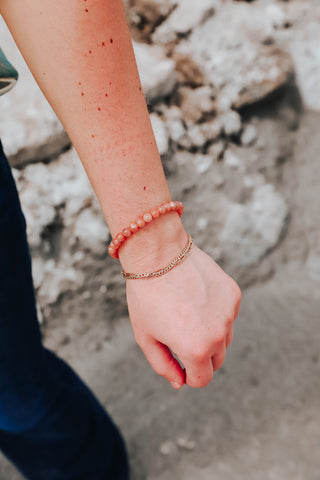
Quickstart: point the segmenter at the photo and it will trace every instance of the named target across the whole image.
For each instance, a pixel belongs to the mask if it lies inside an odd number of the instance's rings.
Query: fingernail
[[[178,389],[182,386],[178,383],[176,382],[175,382],[170,382],[173,388]]]

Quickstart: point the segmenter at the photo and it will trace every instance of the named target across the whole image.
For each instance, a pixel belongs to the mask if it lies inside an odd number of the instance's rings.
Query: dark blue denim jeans
[[[21,207],[14,179],[0,141],[0,448],[4,454],[27,479],[35,480],[129,480],[127,457],[125,447],[119,431],[94,395],[68,364],[53,352],[42,345],[41,333],[37,317],[30,256],[26,233],[26,223]]]

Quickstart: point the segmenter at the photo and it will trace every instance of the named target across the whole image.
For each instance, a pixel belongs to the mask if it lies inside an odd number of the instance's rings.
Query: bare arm
[[[137,215],[161,203],[171,200],[152,129],[146,104],[142,90],[124,10],[122,0],[54,0],[1,0],[0,11],[8,25],[20,50],[36,80],[61,121],[78,153],[99,200],[110,230],[113,236],[135,219]],[[156,263],[161,265],[183,248],[187,237],[177,213],[173,212],[156,220],[151,228],[138,233],[120,249],[120,260],[127,270],[134,269],[138,266],[152,269]],[[153,258],[148,259],[149,251]],[[137,255],[144,255],[140,260]],[[154,257],[156,251],[159,258]]]
[[[162,167],[140,82],[122,0],[0,0],[0,12],[4,17],[37,82],[60,119],[78,153],[95,191],[113,237],[141,213],[171,198]],[[222,366],[226,349],[232,340],[232,324],[238,314],[241,296],[238,285],[209,257],[194,244],[190,254],[184,262],[162,277],[150,280],[128,280],[126,284],[129,314],[136,339],[155,371],[165,377],[177,389],[185,382],[192,387],[204,387],[211,379],[214,371]],[[126,271],[150,271],[165,265],[183,249],[187,237],[178,214],[171,212],[154,221],[126,241],[119,251],[120,261]],[[186,367],[186,378],[179,364],[172,355],[171,350],[177,354]]]

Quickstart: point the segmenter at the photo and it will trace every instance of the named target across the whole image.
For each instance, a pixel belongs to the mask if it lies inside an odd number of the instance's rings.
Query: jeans
[[[43,346],[39,324],[37,317],[29,248],[27,241],[25,218],[22,211],[15,182],[8,162],[5,156],[0,141],[0,448],[5,455],[28,480],[129,480],[126,450],[120,433],[107,413],[94,395],[69,365],[52,351]]]

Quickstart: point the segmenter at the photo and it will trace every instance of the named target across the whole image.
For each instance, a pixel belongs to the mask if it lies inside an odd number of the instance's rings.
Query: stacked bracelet
[[[167,273],[182,262],[184,258],[188,255],[191,249],[193,242],[192,238],[190,234],[188,234],[188,239],[186,244],[184,248],[180,254],[172,260],[171,260],[169,264],[162,268],[158,270],[148,273],[129,273],[122,271],[121,274],[125,279],[145,279],[157,277],[161,276]]]
[[[149,223],[160,216],[172,211],[176,211],[181,218],[184,208],[182,203],[178,201],[172,201],[161,205],[145,213],[137,218],[135,222],[131,223],[128,227],[124,228],[121,232],[116,235],[109,245],[108,249],[108,253],[114,258],[119,258],[118,251],[120,247],[126,239],[139,230],[145,227],[145,225]]]

